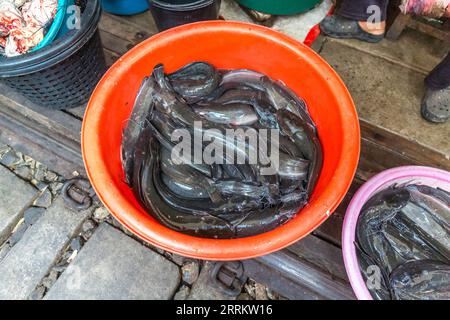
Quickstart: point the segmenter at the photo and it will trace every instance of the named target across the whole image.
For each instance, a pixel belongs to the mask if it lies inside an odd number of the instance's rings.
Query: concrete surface
[[[411,29],[406,29],[402,34],[398,40],[394,41],[386,39],[377,44],[373,44],[352,39],[335,40],[341,43],[377,57],[384,58],[402,66],[415,69],[420,72],[427,74],[441,61],[450,50],[450,44]]]
[[[438,125],[429,123],[420,116],[420,105],[425,89],[424,82],[425,74],[411,68],[406,68],[402,65],[352,47],[348,46],[346,42],[329,39],[324,44],[319,54],[335,69],[345,82],[355,102],[359,116],[373,124],[386,129],[450,157],[450,122]],[[420,58],[410,58],[409,61],[425,61]],[[375,45],[380,52],[385,45]],[[365,48],[365,44],[360,45]]]
[[[80,212],[74,212],[64,207],[63,199],[59,197],[37,222],[26,231],[22,238],[0,262],[0,300],[21,299],[27,299],[51,267],[59,257],[62,251],[79,228],[84,220],[88,215],[88,211]]]
[[[22,217],[24,209],[30,204],[34,197],[38,194],[38,190],[37,190],[19,178],[6,168],[0,165],[0,242],[0,246],[9,235],[14,227]]]
[[[78,300],[87,299],[91,300],[120,299],[151,299],[166,300],[172,298],[180,282],[180,274],[178,266],[160,256],[104,222],[96,231],[92,237],[82,249],[73,262],[57,281],[45,298],[58,300],[73,299]]]

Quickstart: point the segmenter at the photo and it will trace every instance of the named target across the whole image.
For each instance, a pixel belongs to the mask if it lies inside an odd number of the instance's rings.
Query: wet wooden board
[[[340,251],[342,223],[346,208],[356,190],[368,179],[380,171],[401,165],[429,165],[450,170],[450,162],[439,154],[416,144],[404,138],[361,120],[361,131],[362,137],[360,162],[355,179],[346,197],[333,215],[311,235],[288,248],[272,256],[256,259],[246,262],[251,277],[258,281],[266,284],[288,298],[306,299],[339,298],[354,298],[347,279]],[[69,177],[74,170],[84,174],[80,150],[80,129],[86,106],[82,106],[66,111],[59,111],[44,109],[30,103],[25,99],[5,88],[0,88],[0,142],[9,144]],[[108,65],[112,65],[118,58],[130,49],[155,33],[154,24],[143,15],[130,18],[125,18],[104,14],[100,23],[100,32]],[[301,278],[310,275],[307,281]]]

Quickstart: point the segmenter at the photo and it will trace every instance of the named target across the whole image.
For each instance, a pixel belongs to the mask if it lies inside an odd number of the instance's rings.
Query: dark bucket
[[[13,58],[0,57],[0,82],[16,90],[33,102],[41,106],[56,109],[66,109],[79,106],[87,102],[93,90],[106,70],[105,59],[97,26],[101,15],[101,10],[99,0],[76,0],[81,10],[80,28],[70,30],[63,36],[42,49]]]
[[[149,0],[149,5],[154,19],[159,31],[163,31],[174,27],[194,22],[210,20],[218,20],[221,0]]]

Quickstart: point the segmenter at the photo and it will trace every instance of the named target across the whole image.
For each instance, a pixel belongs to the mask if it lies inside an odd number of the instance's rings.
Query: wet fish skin
[[[237,238],[247,237],[270,231],[286,223],[294,217],[299,211],[303,207],[303,203],[291,202],[286,204],[281,204],[277,206],[269,207],[262,210],[251,212],[240,224],[235,227]]]
[[[405,260],[392,248],[391,244],[383,232],[383,226],[394,218],[401,208],[406,205],[410,199],[410,195],[408,191],[403,189],[387,189],[378,193],[370,199],[362,209],[362,211],[358,219],[356,231],[356,237],[359,245],[363,251],[375,261],[387,275],[398,265]]]
[[[291,192],[282,196],[281,197],[280,199],[282,203],[286,204],[293,203],[302,203],[302,207],[303,206],[307,204],[307,199],[306,201],[307,196],[306,192],[303,190],[295,190]]]
[[[202,188],[195,184],[193,185],[183,184],[177,181],[162,173],[162,180],[167,187],[174,193],[180,196],[180,198],[197,199],[203,200],[210,199],[210,197],[206,189]]]
[[[279,177],[279,191],[282,196],[284,195],[288,195],[289,194],[300,190],[305,193],[305,198],[307,197],[306,190],[306,184],[304,184],[304,181],[298,179],[286,177]]]
[[[410,202],[407,206],[406,206],[401,209],[402,214],[413,223],[415,224],[416,228],[415,228],[420,235],[422,239],[437,251],[447,258],[450,262],[450,234],[445,227],[438,223],[428,211]]]
[[[295,158],[288,155],[284,153],[280,152],[279,155],[279,167],[277,173],[280,177],[284,177],[292,179],[306,180],[308,176],[308,170],[310,165],[310,161],[299,158]]]
[[[182,199],[168,189],[162,181],[161,179],[160,172],[153,177],[154,185],[162,199],[170,206],[178,211],[193,215],[202,216],[209,214],[218,218],[220,214],[225,214],[229,212],[237,211],[243,213],[253,210],[258,209],[260,204],[256,201],[250,200],[243,201],[243,197],[232,197],[219,202],[213,203],[212,201],[206,200],[201,201],[198,199],[193,200],[187,199]],[[157,163],[156,168],[160,170]]]
[[[219,86],[227,86],[227,84],[244,84],[249,87],[257,90],[264,91],[265,89],[263,85],[261,84],[261,80],[265,75],[252,70],[244,69],[239,69],[235,70],[232,70],[224,74],[220,83]]]
[[[187,65],[175,72],[168,75],[169,80],[175,92],[176,92],[181,96],[189,103],[194,103],[200,100],[203,96],[211,94],[217,87],[220,80],[220,76],[214,66],[204,62],[194,62]]]
[[[277,114],[277,119],[282,131],[285,134],[293,140],[301,151],[305,159],[312,161],[314,157],[315,147],[312,141],[310,141],[309,136],[314,136],[314,134],[306,130],[300,118],[291,112],[284,109],[279,109],[276,114]]]
[[[215,181],[222,179],[223,179],[224,173],[222,165],[214,164],[212,166],[211,164],[212,172],[212,179]]]
[[[240,196],[258,200],[261,201],[267,200],[270,203],[275,203],[277,200],[272,198],[272,188],[278,188],[278,185],[261,185],[254,183],[247,183],[230,179],[228,180],[223,180],[215,182],[215,186],[220,193],[225,196]]]
[[[168,137],[164,136],[153,123],[157,120],[162,122],[160,123],[162,126],[170,123],[170,119],[164,117],[158,118],[160,117],[153,117],[152,121],[147,125],[152,134],[165,149],[170,151],[170,156],[176,160],[180,163],[184,163],[208,177],[212,178],[212,174],[211,167],[205,164],[197,164],[192,161],[189,161],[189,159],[184,159],[172,154],[172,150],[174,147],[174,143],[171,142]],[[164,118],[168,121],[164,124],[161,123],[164,122]],[[158,123],[155,124],[158,125]]]
[[[144,207],[152,209],[149,213],[164,225],[173,230],[200,237],[233,238],[235,234],[234,231],[228,223],[209,214],[200,217],[178,211],[173,208],[164,201],[156,189],[153,179],[160,173],[157,164],[159,160],[158,156],[159,152],[159,143],[156,143],[155,139],[151,139],[148,147],[148,151],[151,156],[146,158],[142,164],[140,170],[135,170],[141,172],[140,179],[141,184],[135,184],[132,189]]]
[[[266,97],[265,93],[260,92],[255,95],[254,101],[253,99],[252,104],[259,117],[260,124],[265,127],[272,129],[279,129],[279,124],[276,117],[275,113],[276,111],[273,106],[270,102]]]
[[[183,124],[170,117],[170,116],[157,110],[154,110],[151,116],[151,122],[155,127],[167,141],[172,141],[172,137],[175,131],[179,129],[187,129],[187,127]]]
[[[225,124],[236,126],[245,126],[255,124],[258,120],[258,115],[254,111],[252,107],[248,105],[235,103],[236,104],[221,105],[217,103],[211,103],[208,105],[199,105],[193,106],[194,111],[198,114],[204,117],[209,121],[216,123]]]
[[[215,203],[222,201],[222,199],[219,194],[213,185],[214,181],[201,173],[194,167],[190,165],[186,164],[175,164],[172,159],[172,155],[167,148],[161,148],[161,157],[160,166],[163,173],[180,185],[186,186],[187,189],[190,185],[193,190],[197,186],[206,191],[209,195],[212,201]]]
[[[289,138],[285,136],[281,135],[279,135],[279,149],[280,151],[285,153],[292,157],[299,158],[303,157],[302,153],[294,142]]]
[[[291,112],[303,120],[310,128],[317,135],[317,130],[315,125],[309,114],[305,101],[301,99],[290,89],[280,81],[273,81],[265,75],[261,80],[272,103],[276,110],[284,109]]]
[[[236,165],[232,164],[223,164],[222,167],[223,168],[227,178],[236,180],[249,183],[250,182],[256,182],[257,180],[257,174],[252,166],[247,164],[240,164]]]
[[[425,185],[421,185],[415,184],[406,186],[410,189],[415,189],[420,192],[426,195],[431,196],[441,201],[448,206],[450,206],[450,192],[442,189],[440,188],[435,188]]]
[[[384,223],[382,227],[382,231],[387,240],[389,241],[392,247],[405,261],[414,260],[433,260],[446,261],[445,257],[424,241],[411,222],[403,216],[402,212],[398,212],[388,223]]]
[[[407,189],[401,188],[393,188],[391,187],[384,190],[379,191],[366,202],[361,210],[364,211],[368,210],[371,208],[376,207],[382,210],[388,209],[388,214],[383,214],[382,219],[390,219],[389,215],[391,214],[390,211],[399,210],[408,204],[411,199],[411,194]],[[376,218],[373,213],[370,218]]]
[[[305,158],[311,162],[309,170],[307,192],[309,197],[310,197],[317,183],[323,164],[323,156],[321,143],[316,135],[311,128],[302,121],[299,117],[285,109],[281,109],[277,111],[277,120],[283,132],[294,141],[301,151]]]
[[[450,233],[450,203],[443,202],[445,201],[445,193],[435,188],[430,188],[436,191],[431,191],[424,193],[419,191],[418,187],[410,185],[406,187],[411,193],[411,201],[428,212],[429,212],[435,221],[444,227],[446,231]],[[425,188],[419,188],[422,190]]]
[[[231,179],[240,180],[244,180],[244,176],[238,168],[237,165],[229,164],[223,164],[222,166],[225,174],[227,178]]]
[[[184,100],[180,100],[165,75],[163,65],[157,65],[152,74],[158,86],[154,93],[155,107],[157,110],[169,116],[174,120],[187,127],[192,127],[195,121],[202,121],[202,118],[194,112]]]
[[[389,279],[387,275],[385,274],[385,270],[379,268],[381,278],[378,280],[382,280],[378,283],[379,287],[373,286],[368,286],[368,290],[369,290],[373,298],[377,300],[390,300],[392,299],[389,287],[388,288]],[[375,261],[361,249],[356,242],[355,247],[357,256],[359,263],[361,273],[363,274],[365,279],[368,279],[375,274],[369,273],[369,268],[373,268],[371,272],[377,268],[377,262]]]
[[[235,89],[248,89],[265,92],[265,86],[261,83],[261,79],[264,75],[254,71],[242,69],[238,70],[224,71],[221,81],[219,84],[218,88],[209,95],[204,97],[202,100],[207,101],[212,101],[217,99],[223,95],[228,91]]]
[[[390,280],[390,284],[393,293],[393,297],[398,300],[450,300],[450,265],[447,263],[438,262],[430,260],[423,260],[421,261],[410,261],[400,266],[391,273]]]
[[[201,128],[197,127],[193,127],[191,131],[194,137],[196,135],[201,136],[210,141],[214,140],[222,145],[226,151],[230,150],[232,152],[224,152],[224,154],[217,156],[219,162],[225,164],[234,164],[236,156],[245,160],[245,163],[249,163],[249,154],[258,154],[260,158],[259,160],[264,163],[270,163],[267,155],[263,153],[260,153],[258,147],[248,142],[247,138],[245,143],[241,145],[230,139],[226,136],[227,129],[236,129],[231,126],[220,124],[214,124],[214,126],[210,126],[206,123],[203,122],[203,126]],[[259,172],[259,164],[248,164],[252,168],[253,172]],[[211,142],[207,142],[203,145],[207,146]],[[208,130],[212,127],[215,130]]]
[[[223,93],[220,97],[214,100],[215,103],[223,105],[233,104],[237,103],[242,104],[246,104],[251,105],[257,96],[258,92],[248,88],[249,87],[245,87],[239,88],[239,87],[227,91]],[[205,101],[200,101],[199,104],[208,104],[211,102]]]
[[[123,168],[125,173],[125,180],[130,185],[132,181],[134,163],[134,151],[137,146],[137,141],[141,133],[149,123],[148,114],[151,114],[154,106],[153,94],[156,87],[156,84],[153,79],[146,77],[143,81],[140,87],[129,119],[126,126],[124,127],[122,135],[121,154]]]
[[[447,209],[440,199],[429,196],[436,193],[425,187],[427,194],[421,193],[415,185],[400,186],[396,186],[380,191],[365,204],[358,220],[356,232],[358,257],[361,268],[369,262],[379,267],[383,275],[389,275],[389,284],[392,299],[448,299],[450,292],[450,266],[449,262],[450,236],[445,226],[445,219],[435,217],[438,211]],[[380,293],[371,291],[372,295],[376,298],[384,298]]]
[[[149,126],[141,131],[136,142],[136,146],[134,150],[133,157],[133,168],[132,173],[131,182],[130,186],[132,187],[133,191],[138,199],[143,199],[145,191],[142,187],[142,171],[146,162],[152,155],[149,145],[152,140],[152,132]]]
[[[133,190],[143,205],[151,210],[151,214],[165,225],[175,230],[200,237],[217,238],[227,238],[251,236],[268,231],[288,221],[305,205],[310,194],[303,182],[311,173],[309,161],[303,159],[296,140],[282,135],[279,147],[282,152],[278,174],[267,176],[259,175],[260,165],[229,165],[225,156],[224,165],[202,166],[186,165],[176,168],[167,162],[174,146],[170,138],[174,130],[181,128],[190,130],[191,134],[200,133],[203,137],[207,129],[213,128],[223,132],[236,126],[244,127],[249,126],[260,128],[279,128],[277,117],[262,81],[264,75],[250,70],[217,71],[222,88],[204,87],[213,79],[210,66],[202,63],[194,63],[170,75],[165,75],[163,65],[156,66],[152,75],[155,85],[151,96],[153,103],[145,133],[141,135],[140,146],[134,155],[137,160],[133,164]],[[233,122],[214,124],[210,121],[203,121],[202,117],[196,114],[195,109],[211,106],[210,97],[220,100],[225,107],[238,108],[246,107],[246,116],[252,111],[253,119],[249,122]],[[247,156],[249,147],[247,143],[243,151],[237,145],[233,146],[234,154]],[[203,126],[198,133],[192,128],[194,121],[202,121]],[[224,198],[214,200],[213,195],[219,193],[215,188],[221,186]],[[282,183],[292,182],[290,190],[280,190]],[[236,178],[240,181],[225,181],[226,177]],[[223,135],[214,138],[223,139]],[[228,142],[223,140],[225,148]],[[259,159],[265,162],[269,159]],[[202,75],[201,68],[205,70]]]

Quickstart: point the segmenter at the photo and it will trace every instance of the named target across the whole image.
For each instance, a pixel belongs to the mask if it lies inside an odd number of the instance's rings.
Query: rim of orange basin
[[[217,21],[207,21],[180,26],[160,33],[141,43],[127,53],[108,70],[97,86],[86,109],[82,130],[82,152],[87,174],[99,198],[115,218],[128,229],[145,241],[167,251],[184,256],[206,260],[227,261],[248,259],[268,254],[282,249],[306,236],[326,220],[342,201],[353,180],[359,160],[360,148],[360,133],[358,117],[353,101],[344,83],[334,70],[317,54],[303,44],[281,33],[265,27],[243,22]],[[107,80],[114,83],[114,79],[126,77],[127,68],[120,67],[135,56],[141,56],[149,50],[148,42],[152,43],[151,47],[169,41],[171,37],[183,33],[195,33],[200,26],[203,31],[206,27],[212,30],[221,31],[253,32],[267,40],[275,42],[297,52],[303,51],[302,58],[319,68],[333,84],[332,92],[339,97],[341,116],[353,125],[343,128],[344,139],[340,159],[333,178],[319,197],[302,209],[298,215],[287,223],[271,231],[250,237],[234,239],[212,239],[195,237],[174,231],[162,225],[153,219],[138,219],[139,210],[130,203],[116,187],[107,167],[100,156],[99,146],[101,142],[98,133],[102,109],[95,106],[104,104],[111,88],[104,85]]]

